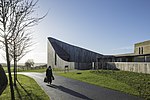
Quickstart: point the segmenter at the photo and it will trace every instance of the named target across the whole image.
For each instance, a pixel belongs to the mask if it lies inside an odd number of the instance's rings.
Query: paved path
[[[139,98],[131,95],[126,94],[116,91],[100,87],[99,87],[82,82],[75,80],[70,79],[54,75],[55,79],[52,84],[51,86],[43,82],[44,76],[45,78],[45,73],[30,73],[20,72],[23,74],[31,77],[35,79],[37,82],[49,96],[51,99],[52,100],[143,100]]]

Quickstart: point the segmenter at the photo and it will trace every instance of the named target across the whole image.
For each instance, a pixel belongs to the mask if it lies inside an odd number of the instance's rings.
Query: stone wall
[[[150,63],[144,62],[108,62],[106,67],[109,69],[117,69],[127,71],[129,71],[141,73],[145,73],[150,74]]]

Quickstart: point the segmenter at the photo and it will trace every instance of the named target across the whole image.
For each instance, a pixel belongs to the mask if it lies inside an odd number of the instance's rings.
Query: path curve
[[[54,75],[55,79],[53,82],[51,86],[46,83],[43,82],[44,76],[45,78],[45,73],[26,72],[19,72],[19,74],[23,74],[33,78],[39,85],[40,86],[41,86],[43,90],[47,93],[51,100],[144,100],[142,99],[132,95],[124,94],[124,93],[112,90],[106,88],[100,87],[86,83],[71,79],[60,76],[58,76]]]

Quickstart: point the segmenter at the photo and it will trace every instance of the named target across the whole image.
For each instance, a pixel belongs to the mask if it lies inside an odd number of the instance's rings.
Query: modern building
[[[141,42],[134,44],[134,53],[137,54],[141,55],[144,54],[150,54],[150,40],[148,41]]]
[[[103,56],[104,56],[104,55],[85,49],[75,46],[69,44],[58,40],[51,37],[48,37],[48,42],[47,46],[48,50],[47,51],[48,53],[47,60],[48,58],[47,62],[48,66],[51,66],[57,68],[64,68],[66,66],[70,68],[71,69],[92,69],[92,62],[96,62],[97,58],[99,58]]]
[[[118,62],[150,62],[150,40],[148,41],[141,42],[134,44],[134,53],[124,54],[118,55],[114,55],[116,59],[115,61]]]
[[[149,73],[150,75],[150,41],[146,41],[134,44],[134,52],[132,53],[116,55],[103,55],[89,50],[72,45],[61,41],[53,38],[52,37],[48,37],[47,52],[48,52],[47,57],[47,64],[48,66],[52,66],[52,68],[60,68],[64,69],[66,67],[70,69],[90,69],[94,68],[111,69],[118,69],[127,71],[140,72],[145,73]]]
[[[134,72],[143,73],[150,74],[150,41],[143,41],[145,42],[141,42],[134,44],[134,53],[123,54],[110,56],[108,57],[103,57],[97,58],[97,60],[96,65],[99,66],[95,68],[108,69],[116,69],[126,71],[130,71]]]

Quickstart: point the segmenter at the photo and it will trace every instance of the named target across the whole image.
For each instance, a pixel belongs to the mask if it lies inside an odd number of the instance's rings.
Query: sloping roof
[[[60,42],[69,46],[70,46],[81,49],[94,53],[99,55],[103,55],[99,53],[97,53],[92,51],[78,46],[72,45],[68,43],[61,41],[51,37],[48,37],[48,40],[51,42],[57,41],[54,43],[59,42]],[[58,43],[58,45],[59,45],[59,44]]]
[[[69,60],[69,54],[64,50],[56,43],[55,42],[51,42],[52,45],[55,50],[55,51],[60,57],[61,58],[67,61]]]
[[[53,47],[55,51],[58,55],[58,56],[64,60],[72,62],[80,62],[82,63],[96,61],[94,60],[98,57],[104,56],[103,55],[89,50],[79,47],[63,42],[58,40],[51,37],[48,37],[48,39]]]

